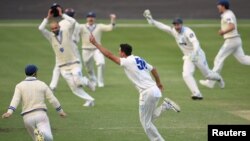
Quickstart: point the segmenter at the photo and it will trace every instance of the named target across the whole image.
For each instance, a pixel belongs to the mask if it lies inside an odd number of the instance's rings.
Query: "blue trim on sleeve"
[[[12,106],[9,106],[8,109],[10,109],[14,111],[16,110],[16,108]]]
[[[60,105],[57,109],[56,107],[56,110],[57,112],[61,110],[62,109]]]

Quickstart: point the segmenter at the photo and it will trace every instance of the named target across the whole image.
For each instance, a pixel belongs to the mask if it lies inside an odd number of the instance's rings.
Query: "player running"
[[[157,72],[156,68],[149,64],[139,56],[134,56],[132,53],[132,47],[128,44],[120,44],[120,48],[119,52],[120,58],[114,55],[108,50],[102,46],[95,40],[94,36],[90,36],[90,42],[108,58],[117,64],[124,68],[125,73],[127,76],[133,83],[138,90],[140,94],[139,103],[139,111],[140,121],[150,141],[164,141],[163,137],[162,137],[153,123],[154,120],[161,115],[161,113],[167,110],[171,109],[176,112],[180,112],[180,107],[174,102],[167,98],[165,98],[161,106],[157,107],[159,101],[162,96],[163,85],[161,83],[160,78]],[[155,80],[155,81],[151,78],[151,73]]]
[[[58,100],[54,95],[48,86],[43,82],[37,79],[37,73],[38,69],[37,66],[33,65],[27,65],[25,68],[25,72],[26,76],[25,80],[24,80],[16,85],[14,94],[7,112],[2,115],[2,118],[7,118],[11,117],[11,116],[16,109],[20,102],[21,104],[22,102],[22,110],[21,115],[23,118],[25,127],[30,135],[32,137],[33,141],[52,141],[53,137],[49,120],[47,113],[47,107],[45,101],[46,98],[53,106],[61,117],[65,117],[67,115],[66,114],[63,110]]]
[[[232,10],[229,9],[230,5],[228,0],[219,0],[218,4],[217,5],[218,10],[221,15],[221,29],[218,31],[219,35],[223,36],[224,40],[224,44],[223,44],[215,58],[214,63],[213,71],[216,72],[220,73],[223,67],[224,62],[227,57],[232,54],[233,54],[236,59],[242,64],[246,65],[250,65],[250,56],[245,54],[242,47],[242,41],[237,29],[237,20],[235,15]],[[210,88],[214,88],[215,82],[210,80],[200,80],[200,84]]]
[[[81,28],[80,35],[81,35],[82,43],[82,57],[84,65],[86,68],[90,80],[99,87],[104,87],[104,76],[105,59],[102,53],[94,46],[89,42],[89,36],[92,34],[96,39],[98,43],[101,43],[101,39],[103,31],[104,32],[111,31],[114,29],[116,16],[115,14],[110,14],[110,24],[98,24],[94,21],[96,21],[96,14],[93,12],[88,12],[87,16],[86,14],[86,19],[87,23],[85,24],[80,24]],[[96,78],[94,66],[94,61],[97,68],[97,78]]]
[[[183,66],[183,73],[182,71],[183,78],[187,86],[190,90],[192,94],[191,98],[195,100],[199,100],[203,99],[203,96],[198,87],[193,75],[195,71],[195,67],[197,67],[201,72],[205,78],[217,81],[223,89],[224,85],[224,82],[222,78],[219,74],[214,72],[210,70],[207,62],[205,54],[201,48],[198,40],[196,37],[195,33],[189,27],[183,26],[183,22],[181,18],[177,18],[173,20],[172,25],[173,23],[173,27],[164,24],[153,19],[151,14],[149,10],[145,10],[143,16],[147,19],[148,23],[153,25],[160,29],[161,30],[168,33],[174,37],[176,41],[176,42],[184,55],[183,58],[184,61]]]
[[[56,64],[58,65],[61,74],[68,84],[73,93],[80,98],[85,100],[85,102],[82,106],[89,107],[94,106],[94,98],[89,95],[88,93],[83,90],[83,87],[86,86],[90,88],[94,92],[95,88],[91,82],[87,78],[82,76],[82,70],[81,63],[78,57],[75,53],[74,49],[74,45],[72,41],[72,35],[76,20],[73,18],[67,15],[62,13],[62,9],[58,6],[59,16],[60,16],[68,21],[69,25],[62,28],[60,26],[58,22],[54,21],[50,23],[50,27],[51,31],[46,30],[46,26],[48,22],[51,18],[52,17],[51,8],[48,12],[48,14],[46,18],[44,18],[43,22],[40,24],[39,29],[47,40],[50,42],[54,51],[56,59]]]
[[[82,70],[82,63],[81,58],[77,44],[78,42],[79,44],[80,36],[80,25],[76,20],[75,24],[74,29],[72,36],[73,47],[75,54],[78,58],[80,61],[80,66]],[[55,64],[53,71],[52,78],[50,84],[51,85],[49,85],[52,90],[55,91],[59,80],[60,74],[60,70],[57,64]],[[69,27],[71,24],[68,20],[64,19],[62,19],[59,23],[60,28],[64,29],[65,28],[69,28]],[[72,8],[66,8],[64,11],[65,14],[69,16],[74,18],[75,12],[76,11]]]

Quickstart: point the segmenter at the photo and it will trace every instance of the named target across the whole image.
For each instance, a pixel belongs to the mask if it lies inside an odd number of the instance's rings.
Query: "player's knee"
[[[237,58],[237,59],[241,64],[246,65],[250,65],[250,57],[246,58],[248,57],[242,56],[240,57]]]
[[[102,67],[106,64],[104,62],[100,62],[95,64],[97,65],[95,66],[99,66]]]
[[[44,137],[45,141],[53,141],[53,137],[52,134],[44,134]]]
[[[188,77],[190,77],[194,74],[191,72],[184,72],[183,71],[182,76],[184,79]]]

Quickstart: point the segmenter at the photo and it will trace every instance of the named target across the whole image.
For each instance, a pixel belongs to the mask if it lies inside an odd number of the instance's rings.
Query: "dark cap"
[[[27,76],[31,76],[35,73],[36,73],[38,69],[37,66],[33,65],[34,64],[30,64],[26,66],[25,69],[25,73]]]
[[[66,8],[64,12],[66,14],[71,17],[74,17],[75,11],[73,8]]]
[[[217,5],[221,5],[225,7],[227,9],[229,9],[229,1],[227,0],[218,0]]]
[[[57,9],[59,7],[61,7],[59,4],[55,3],[54,2],[50,8],[51,10],[51,14],[52,12],[54,17],[58,17],[59,15],[59,13]]]
[[[88,12],[86,16],[87,17],[94,17],[95,19],[96,15],[94,12]]]
[[[177,18],[173,19],[172,25],[173,24],[183,24],[183,20],[180,18]]]

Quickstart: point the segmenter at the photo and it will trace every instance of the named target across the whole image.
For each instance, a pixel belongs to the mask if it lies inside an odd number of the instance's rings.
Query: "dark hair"
[[[132,46],[128,44],[120,44],[120,50],[126,54],[128,56],[130,56],[132,52]]]
[[[229,9],[229,7],[230,5],[228,0],[219,0],[217,4],[220,5],[224,6],[226,8],[224,9]]]

